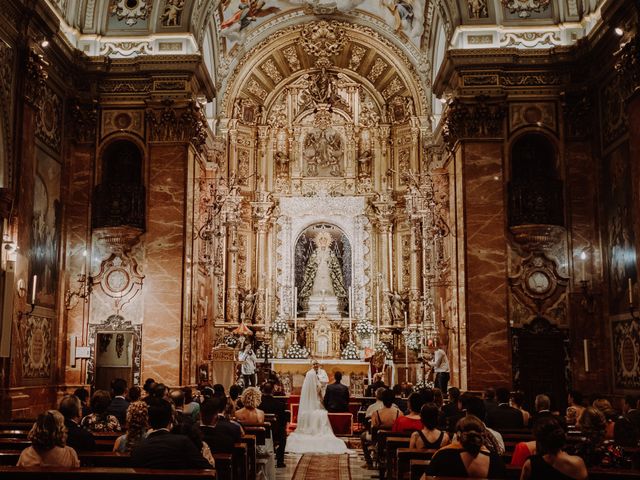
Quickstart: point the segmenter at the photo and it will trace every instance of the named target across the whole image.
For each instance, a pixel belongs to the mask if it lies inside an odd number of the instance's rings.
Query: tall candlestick
[[[409,373],[408,364],[408,334],[405,338],[405,381],[408,382],[408,371]]]
[[[588,340],[586,339],[585,339],[583,341],[584,359],[585,367],[585,371],[587,374],[590,370],[589,363]]]
[[[585,281],[586,279],[585,267],[586,263],[586,254],[583,250],[580,255],[581,263],[581,281]]]
[[[408,325],[408,318],[406,310],[404,313],[404,319],[405,329],[407,329]]]
[[[628,279],[628,289],[629,301],[629,305],[632,306],[633,304],[633,292],[632,281],[630,277]]]
[[[36,299],[37,279],[37,275],[33,275],[32,284],[32,290],[31,301],[31,305],[33,305],[36,303]]]
[[[380,332],[380,309],[381,305],[380,290],[379,281],[376,285],[376,306],[377,332],[378,340],[379,342]]]
[[[439,300],[440,302],[440,313],[443,320],[444,318],[444,309],[443,300],[441,296]]]
[[[294,287],[293,304],[293,312],[294,318],[297,318],[297,307],[298,291],[297,287]]]

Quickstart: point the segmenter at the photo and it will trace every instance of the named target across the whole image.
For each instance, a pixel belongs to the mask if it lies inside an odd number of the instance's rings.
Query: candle
[[[406,310],[404,313],[404,317],[405,329],[407,328],[408,322],[408,318]]]
[[[443,300],[441,296],[439,300],[440,302],[440,311],[442,319],[444,319],[444,311]]]
[[[581,280],[584,281],[586,280],[586,276],[585,272],[586,266],[586,254],[583,250],[580,255],[581,263]]]
[[[432,319],[433,325],[435,328],[436,323],[436,319],[435,310],[432,310]]]
[[[293,296],[293,306],[292,313],[295,319],[296,316],[297,318],[297,301],[298,291],[297,287],[294,287]]]
[[[585,372],[587,373],[590,371],[589,364],[588,340],[584,338],[583,343],[584,354]]]
[[[629,301],[629,305],[632,306],[633,304],[633,291],[632,282],[631,278],[628,278],[628,289]]]
[[[37,275],[33,275],[32,284],[32,289],[31,302],[30,302],[33,306],[36,302],[36,298],[37,280]]]

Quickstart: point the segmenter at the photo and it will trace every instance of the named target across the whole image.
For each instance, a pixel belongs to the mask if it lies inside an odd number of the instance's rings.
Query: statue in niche
[[[392,291],[387,293],[388,297],[389,297],[390,315],[392,319],[395,324],[400,324],[404,321],[405,307],[405,302],[403,298],[398,291]]]
[[[289,174],[289,166],[290,160],[288,156],[283,152],[279,151],[275,154],[276,174],[276,178],[288,178]]]
[[[313,129],[307,136],[304,143],[304,147],[303,156],[307,164],[307,175],[312,176],[318,176],[323,174],[322,170],[327,171],[332,176],[342,176],[341,162],[344,154],[342,138],[338,132],[331,128],[323,129]]]
[[[244,316],[244,320],[253,323],[254,319],[256,302],[257,296],[257,292],[253,290],[248,290],[244,296],[242,303],[242,312],[241,312]]]
[[[361,153],[358,159],[359,176],[364,177],[369,177],[371,174],[372,155],[370,150],[368,149]]]
[[[312,240],[315,247],[309,256],[305,266],[299,292],[299,297],[301,304],[309,314],[324,313],[328,316],[339,317],[348,307],[348,297],[344,278],[342,256],[337,243],[328,230],[321,229],[315,235]],[[308,246],[313,248],[313,244]]]

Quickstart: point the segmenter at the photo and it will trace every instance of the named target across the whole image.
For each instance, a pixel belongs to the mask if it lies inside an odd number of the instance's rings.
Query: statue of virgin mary
[[[321,304],[325,306],[327,315],[332,316],[341,316],[341,312],[345,311],[348,307],[348,295],[344,283],[343,273],[340,261],[331,247],[333,241],[330,233],[326,231],[321,231],[314,237],[315,249],[309,258],[304,271],[303,281],[299,294],[302,303],[309,314],[319,313]]]

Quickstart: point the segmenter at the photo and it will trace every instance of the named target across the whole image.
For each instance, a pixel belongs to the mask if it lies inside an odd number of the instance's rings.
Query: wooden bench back
[[[0,477],[23,480],[60,480],[73,479],[84,480],[88,479],[95,480],[113,480],[137,478],[145,478],[155,480],[173,480],[177,478],[184,480],[216,479],[215,470],[168,470],[125,468],[103,468],[83,467],[74,469],[59,467],[30,467],[0,466]]]

